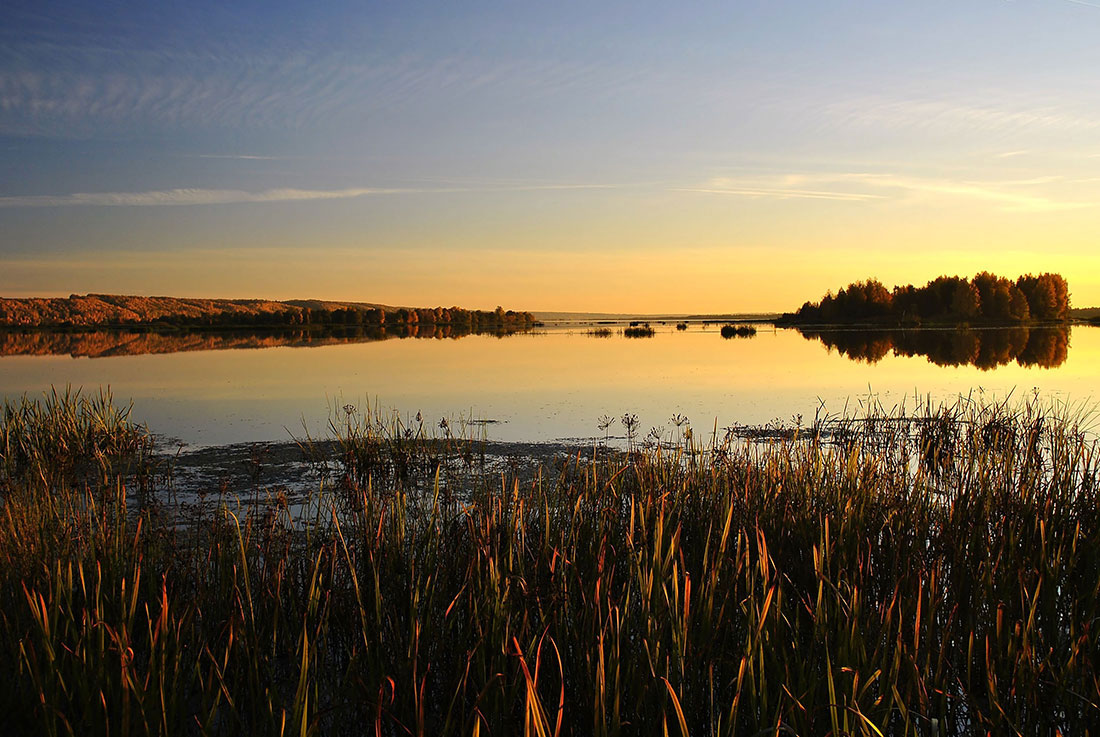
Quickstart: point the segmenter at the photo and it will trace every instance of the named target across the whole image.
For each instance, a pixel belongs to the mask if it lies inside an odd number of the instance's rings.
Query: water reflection
[[[327,330],[306,330],[298,329],[255,331],[196,331],[192,332],[122,331],[57,332],[49,331],[0,331],[0,356],[30,356],[63,355],[93,358],[217,350],[286,347],[311,347],[380,341],[395,338],[430,338],[434,339],[457,338],[473,334],[507,335],[517,332],[514,328],[503,331],[474,331],[451,325],[414,325],[389,327],[353,326],[332,328]]]
[[[974,366],[982,370],[988,370],[1014,362],[1023,367],[1055,368],[1063,364],[1068,357],[1069,329],[1063,326],[1047,327],[1018,327],[982,329],[914,329],[900,330],[872,329],[798,330],[806,339],[818,339],[827,347],[855,361],[875,364],[891,353],[900,356],[926,356],[929,362],[941,366]]]
[[[981,387],[987,397],[1001,398],[1038,389],[1046,396],[1077,400],[1099,396],[1100,327],[1074,326],[1072,353],[1047,363],[1058,368],[1040,369],[1032,357],[985,371],[970,365],[948,370],[927,361],[891,355],[877,362],[853,361],[792,330],[759,328],[755,339],[722,340],[717,326],[691,326],[681,332],[671,324],[657,327],[655,337],[632,341],[617,334],[598,341],[571,327],[542,329],[504,339],[479,334],[458,340],[370,340],[314,334],[128,336],[128,340],[168,340],[172,351],[137,356],[135,347],[77,345],[75,337],[49,339],[75,341],[56,354],[28,349],[34,340],[0,333],[0,340],[22,341],[23,355],[0,356],[0,399],[36,395],[53,387],[83,387],[88,393],[109,386],[119,402],[134,401],[136,418],[160,433],[199,445],[283,441],[307,428],[316,435],[326,432],[331,410],[350,403],[393,409],[437,423],[440,418],[496,420],[483,426],[490,440],[531,442],[606,436],[598,418],[637,414],[642,438],[650,427],[669,427],[671,416],[689,416],[700,436],[733,424],[763,424],[817,411],[837,413],[870,392],[887,407],[908,401],[915,394],[949,399]],[[243,348],[285,338],[287,342],[268,349],[200,350],[206,340],[228,349],[237,338]],[[1058,345],[1057,331],[1018,339],[1033,357],[1044,340]],[[88,360],[71,358],[76,353],[117,357]],[[180,350],[185,340],[196,341],[189,350]],[[417,337],[437,335],[421,329]]]

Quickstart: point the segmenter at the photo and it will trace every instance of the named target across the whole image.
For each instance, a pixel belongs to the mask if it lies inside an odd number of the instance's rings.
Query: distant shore
[[[536,321],[531,313],[498,308],[490,311],[450,307],[400,307],[371,303],[314,300],[200,299],[122,295],[89,294],[46,298],[0,298],[0,328],[127,328],[142,327],[198,329],[215,328],[374,326],[449,325],[472,331],[531,325]]]

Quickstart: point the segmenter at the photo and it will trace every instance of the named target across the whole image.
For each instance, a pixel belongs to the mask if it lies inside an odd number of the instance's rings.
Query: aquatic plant
[[[15,734],[617,734],[641,733],[706,734],[1084,734],[1100,720],[1100,513],[1100,458],[1089,415],[1055,406],[964,403],[903,413],[868,407],[862,416],[821,418],[778,439],[715,432],[708,444],[573,457],[530,478],[489,475],[485,484],[447,500],[445,473],[427,490],[396,484],[392,469],[367,470],[354,486],[325,485],[299,520],[275,496],[253,509],[218,508],[195,522],[159,508],[132,509],[121,477],[103,495],[59,472],[48,485],[34,474],[7,475],[0,523],[0,656],[13,673],[0,698],[6,729]],[[355,407],[334,417],[333,438],[357,453],[378,429]],[[426,428],[406,419],[385,426],[386,442],[410,443]],[[83,457],[75,445],[66,468],[95,467]]]
[[[153,440],[147,428],[131,421],[132,406],[115,406],[109,387],[90,396],[68,387],[61,391],[53,388],[40,399],[31,399],[26,396],[15,402],[5,401],[0,411],[0,484],[9,485],[34,481],[48,490],[77,479],[93,480],[105,484],[118,475],[131,474],[147,482],[154,471]]]
[[[757,329],[750,325],[738,325],[726,324],[721,329],[720,333],[722,337],[727,339],[735,337],[751,337],[756,335]]]
[[[655,331],[648,322],[640,325],[633,323],[623,330],[624,337],[633,338],[654,337]]]

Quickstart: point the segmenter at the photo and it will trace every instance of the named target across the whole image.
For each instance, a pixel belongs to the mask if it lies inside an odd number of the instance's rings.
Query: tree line
[[[413,326],[418,325],[447,326],[469,332],[530,326],[535,322],[532,313],[504,309],[500,307],[493,311],[471,310],[456,307],[448,308],[401,308],[389,312],[377,307],[371,308],[350,306],[331,309],[324,308],[292,307],[282,311],[247,314],[236,312],[223,312],[195,317],[182,315],[158,318],[154,323],[185,327],[251,326],[328,327],[338,326],[383,328],[389,326]]]
[[[960,323],[1011,323],[1065,321],[1069,318],[1070,300],[1068,284],[1060,274],[1048,273],[1022,275],[1015,281],[984,271],[972,279],[956,276],[940,276],[920,288],[913,285],[897,286],[891,291],[875,278],[852,283],[835,294],[828,293],[817,303],[807,301],[796,313],[786,313],[779,321],[787,323],[863,322],[883,324]]]
[[[173,304],[143,313],[115,306],[110,297],[96,296],[89,307],[89,298],[73,297],[40,300],[0,300],[0,327],[94,328],[99,327],[202,329],[259,328],[332,328],[337,327],[377,329],[423,325],[447,327],[460,332],[475,332],[513,330],[532,326],[535,322],[532,313],[497,308],[491,311],[465,309],[454,307],[384,309],[370,306],[314,307],[283,303],[270,308],[271,302],[259,307],[247,303],[213,302],[197,314],[193,305],[181,301],[177,309]]]

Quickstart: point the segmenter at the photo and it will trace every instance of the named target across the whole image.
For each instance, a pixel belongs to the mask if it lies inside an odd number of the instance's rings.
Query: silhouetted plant
[[[727,324],[722,327],[720,332],[722,337],[727,339],[735,337],[751,337],[756,335],[756,328],[748,325],[733,325]]]
[[[605,433],[604,443],[606,446],[609,442],[609,427],[617,420],[609,415],[603,415],[598,418],[597,423],[599,429]]]
[[[632,451],[633,449],[634,438],[639,424],[639,420],[636,414],[630,413],[626,413],[621,418],[621,422],[626,431],[628,443],[628,449]]]

